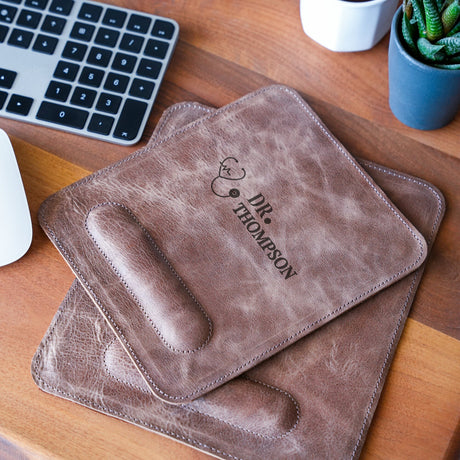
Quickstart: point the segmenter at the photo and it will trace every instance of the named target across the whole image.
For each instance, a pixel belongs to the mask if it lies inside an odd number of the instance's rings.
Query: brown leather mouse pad
[[[413,273],[246,373],[193,402],[179,406],[166,404],[155,398],[98,310],[78,282],[74,283],[54,319],[34,358],[32,370],[35,381],[43,390],[180,441],[221,458],[265,459],[270,458],[357,458],[361,450],[401,333],[424,267]],[[441,221],[444,210],[444,200],[438,190],[424,181],[369,162],[363,162],[363,166],[388,195],[421,231],[431,247]],[[175,105],[165,113],[157,128],[156,136],[162,136],[212,110],[197,104]],[[85,360],[80,358],[83,349]]]
[[[41,206],[40,222],[112,328],[155,395],[168,402],[179,403],[189,402],[256,365],[419,267],[426,255],[426,241],[330,133],[297,93],[286,87],[276,86],[261,89],[178,130],[127,159],[94,174],[52,196]]]

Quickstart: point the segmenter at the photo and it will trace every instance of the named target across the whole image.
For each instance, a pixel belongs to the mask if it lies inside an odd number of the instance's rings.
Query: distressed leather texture
[[[427,256],[425,239],[342,146],[294,90],[281,86],[270,86],[250,94],[179,129],[119,163],[98,172],[50,197],[41,207],[38,219],[108,322],[154,394],[166,402],[178,404],[189,402],[243,373],[418,268]]]
[[[45,391],[181,441],[220,458],[241,459],[292,458],[357,458],[360,453],[423,270],[423,266],[396,283],[255,367],[194,401],[178,405],[168,404],[156,398],[99,310],[78,281],[74,282],[37,351],[32,364],[32,374],[37,384]],[[431,247],[443,216],[445,205],[441,193],[427,182],[363,160],[362,165],[396,205],[414,223]],[[151,143],[212,110],[199,104],[187,103],[173,106],[162,117]]]

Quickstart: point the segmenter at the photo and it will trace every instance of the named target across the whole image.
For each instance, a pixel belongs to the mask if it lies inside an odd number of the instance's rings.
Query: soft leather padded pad
[[[391,362],[422,273],[421,268],[268,360],[195,401],[179,406],[167,404],[152,396],[149,388],[102,316],[77,280],[63,302],[36,354],[32,366],[33,378],[43,390],[180,441],[218,457],[227,459],[308,458],[358,458],[361,450]],[[444,200],[438,190],[426,182],[369,162],[362,162],[365,168],[398,206],[422,232],[430,247],[435,237],[444,211]],[[212,110],[197,104],[187,103],[170,107],[161,119],[151,143]]]
[[[276,86],[261,89],[188,125],[134,155],[55,194],[42,205],[39,221],[107,320],[154,394],[167,402],[180,403],[190,401],[244,372],[419,267],[426,256],[426,244],[422,236],[389,200],[369,176],[329,132],[298,94],[286,87]],[[185,302],[165,302],[169,279],[182,286],[176,293]],[[163,260],[157,271],[151,269]]]
[[[87,215],[86,227],[95,244],[110,264],[117,264],[113,266],[140,308],[166,346],[175,351],[181,352],[194,351],[205,345],[211,336],[211,322],[201,307],[169,263],[148,232],[126,206],[116,203],[102,203],[92,208]],[[143,272],[148,272],[149,276],[138,276]]]

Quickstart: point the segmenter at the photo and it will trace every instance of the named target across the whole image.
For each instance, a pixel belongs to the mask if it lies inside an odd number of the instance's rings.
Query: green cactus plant
[[[403,0],[403,13],[401,31],[404,42],[408,52],[414,57],[430,65],[446,69],[460,69],[460,0]]]

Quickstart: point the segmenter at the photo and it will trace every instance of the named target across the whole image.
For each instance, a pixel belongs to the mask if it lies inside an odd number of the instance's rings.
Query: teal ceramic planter
[[[392,112],[401,122],[410,127],[422,130],[431,130],[440,128],[451,122],[460,108],[460,70],[447,70],[429,66],[412,57],[405,49],[400,38],[400,27],[402,15],[402,7],[400,7],[394,15],[391,28],[388,60],[389,70],[389,102]]]

